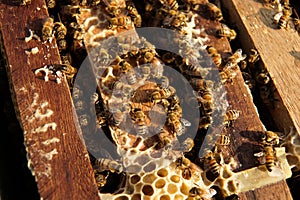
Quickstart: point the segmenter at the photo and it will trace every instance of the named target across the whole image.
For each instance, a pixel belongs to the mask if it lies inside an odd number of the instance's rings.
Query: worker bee
[[[176,89],[170,86],[167,88],[162,88],[164,89],[154,91],[151,95],[150,100],[153,103],[157,103],[161,101],[161,99],[167,99],[171,96],[175,94],[176,90]]]
[[[236,75],[236,71],[232,69],[224,69],[220,72],[219,73],[221,79],[221,83],[223,83],[223,84],[227,82],[232,82],[232,80]]]
[[[89,3],[89,5],[94,6],[96,6],[100,4],[101,2],[101,0],[90,0]],[[104,2],[105,2],[105,1],[104,0]]]
[[[220,21],[223,20],[223,16],[221,11],[216,5],[211,3],[207,3],[206,6],[205,4],[209,18],[213,19],[214,20]]]
[[[145,48],[140,50],[141,51],[141,55],[139,59],[139,63],[145,64],[146,63],[150,63],[155,57],[156,53],[154,49],[149,48]]]
[[[190,167],[187,167],[183,169],[182,172],[182,177],[187,180],[190,180],[192,176],[192,172]]]
[[[259,72],[261,73],[257,73],[255,77],[255,79],[259,84],[266,85],[270,82],[270,78],[268,74],[264,72]]]
[[[145,135],[148,131],[148,127],[146,125],[146,116],[143,111],[139,108],[135,108],[131,110],[130,114],[132,119],[135,124],[136,122],[138,126],[136,128],[137,134],[141,135]]]
[[[288,27],[288,23],[292,14],[292,8],[288,6],[284,6],[282,10],[282,11],[279,12],[274,15],[273,19],[275,24],[277,24],[279,29],[287,28]]]
[[[275,89],[271,89],[272,85],[264,85],[259,87],[259,93],[261,100],[262,98],[263,103],[272,108],[274,108],[275,104],[274,106],[274,103],[279,100],[275,98],[274,95]]]
[[[98,188],[98,189],[104,187],[106,185],[107,181],[107,179],[109,174],[109,172],[106,176],[100,173],[96,170],[94,170],[96,183]]]
[[[22,6],[30,5],[31,4],[31,0],[15,0],[11,2],[15,3],[14,4]]]
[[[127,82],[128,82],[128,84],[132,85],[136,83],[137,81],[136,75],[134,70],[131,70],[129,71],[125,74]]]
[[[185,139],[182,145],[183,145],[183,152],[190,152],[194,146],[194,140],[192,138],[188,137],[189,138]]]
[[[216,32],[216,35],[219,37],[225,37],[229,39],[229,41],[233,40],[235,39],[237,34],[236,34],[235,30],[229,28],[227,25],[223,24],[222,25],[220,30],[219,28]]]
[[[162,61],[163,59],[164,63],[169,64],[173,62],[174,60],[175,62],[175,58],[173,53],[171,52],[167,52],[162,55]]]
[[[106,5],[105,9],[111,16],[115,17],[119,16],[121,14],[121,10],[118,2],[114,0],[109,1],[105,0],[103,1]]]
[[[245,60],[246,56],[247,58],[246,54],[242,54],[242,49],[238,49],[232,54],[234,55],[232,55],[226,59],[226,66],[224,67],[229,68],[231,68],[237,66],[237,64],[243,60]]]
[[[226,126],[232,126],[232,123],[239,117],[240,111],[236,110],[229,110],[225,113],[223,125]]]
[[[100,172],[102,171],[106,171],[107,170],[112,172],[121,173],[123,170],[123,166],[119,163],[116,161],[106,158],[98,158],[100,159],[96,159],[94,164],[94,168]]]
[[[117,126],[121,124],[124,119],[124,113],[120,110],[116,110],[116,111],[111,114],[113,114],[114,124],[115,125]]]
[[[207,48],[206,49],[209,55],[213,60],[213,61],[218,68],[221,64],[222,62],[222,60],[221,54],[219,54],[217,50],[212,46],[207,46]]]
[[[199,123],[199,127],[197,128],[202,129],[207,129],[210,125],[212,122],[212,117],[210,116],[203,116],[202,118],[201,116]]]
[[[77,69],[73,67],[69,64],[55,64],[51,66],[54,68],[56,69],[54,70],[58,70],[62,72],[63,72],[63,73],[68,79],[72,79],[77,72]]]
[[[164,7],[167,8],[167,10],[178,10],[178,2],[175,0],[160,0],[160,1],[163,6],[164,9]]]
[[[42,32],[42,39],[43,41],[47,41],[51,42],[52,38],[53,30],[54,23],[52,22],[54,21],[53,18],[49,17],[45,19],[43,23]]]
[[[164,68],[161,62],[158,58],[154,57],[151,64],[152,64],[151,67],[152,65],[151,69],[151,73],[153,77],[158,78],[162,76],[163,76],[163,72]]]
[[[191,162],[191,161],[183,156],[182,156],[178,158],[177,158],[175,162],[176,166],[176,168],[181,169],[183,169],[190,166]]]
[[[205,156],[204,158],[205,162],[207,165],[207,172],[211,172],[213,175],[218,176],[220,171],[220,167],[217,161],[213,152],[209,151]]]
[[[195,90],[199,90],[207,88],[206,81],[204,79],[198,78],[191,78],[189,81],[192,86]]]
[[[121,16],[123,17],[113,17],[109,19],[108,26],[109,29],[115,29],[119,27],[122,27],[127,29],[131,24],[132,23],[130,17],[126,16]]]
[[[275,165],[275,152],[272,145],[265,145],[264,150],[265,156],[266,162],[265,160],[265,165],[268,171],[271,172]]]
[[[118,65],[120,66],[120,71],[121,73],[125,73],[129,71],[133,68],[131,64],[126,61],[122,60],[123,61],[120,61]]]
[[[84,115],[80,115],[78,119],[79,121],[80,126],[83,127],[87,127],[89,124],[90,117],[86,114],[82,114]]]
[[[126,1],[126,8],[128,12],[128,13],[136,27],[141,27],[142,19],[137,10],[134,6],[134,4],[130,1]]]
[[[259,55],[257,51],[258,50],[252,49],[251,48],[250,53],[248,58],[248,62],[251,63],[256,63],[260,58],[259,59]]]
[[[220,136],[217,141],[216,144],[221,145],[229,145],[230,143],[230,137],[226,135],[220,135]]]
[[[84,29],[80,25],[75,22],[71,22],[69,25],[69,29],[67,30],[70,30],[69,33],[73,40],[72,39],[71,51],[73,52],[80,57],[83,55],[84,55],[85,48],[83,40],[84,34]]]
[[[162,77],[157,78],[157,84],[160,88],[165,89],[169,87],[169,81],[168,77],[164,76],[160,76]]]
[[[65,38],[67,33],[67,28],[60,22],[55,22],[54,24],[53,31],[56,38],[57,44],[58,44],[58,48],[60,52],[65,51],[67,48],[67,42]]]
[[[46,3],[47,7],[51,9],[52,8],[54,8],[56,4],[56,0],[47,0]]]
[[[150,76],[151,72],[151,68],[149,66],[143,65],[144,66],[140,66],[140,70],[142,77],[142,78],[146,79]]]
[[[202,189],[198,187],[194,187],[189,190],[189,194],[188,197],[190,197],[186,200],[190,200],[190,198],[195,199],[204,199],[200,196],[205,192],[201,190]]]
[[[241,69],[242,70],[246,70],[247,68],[247,61],[243,60],[239,63],[240,70]]]
[[[254,79],[252,78],[251,74],[246,72],[242,72],[242,75],[245,83],[249,88],[250,89],[254,89],[256,83]]]
[[[260,138],[262,143],[265,145],[268,145],[275,146],[279,145],[280,140],[280,136],[279,138],[278,133],[271,131],[264,131],[266,132],[262,133]]]

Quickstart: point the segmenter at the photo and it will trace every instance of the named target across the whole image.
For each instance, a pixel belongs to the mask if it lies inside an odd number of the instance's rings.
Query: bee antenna
[[[299,19],[299,16],[295,8],[293,8],[293,11],[297,18]]]

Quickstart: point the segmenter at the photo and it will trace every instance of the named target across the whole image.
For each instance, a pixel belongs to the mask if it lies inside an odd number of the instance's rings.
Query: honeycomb
[[[292,127],[290,131],[284,139],[282,146],[286,148],[286,154],[287,160],[289,164],[291,169],[294,171],[299,171],[300,169],[300,138],[299,133],[297,133]]]

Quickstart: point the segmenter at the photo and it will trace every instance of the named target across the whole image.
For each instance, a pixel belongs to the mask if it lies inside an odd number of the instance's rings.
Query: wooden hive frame
[[[77,117],[72,115],[74,109],[66,79],[59,84],[38,79],[34,76],[33,70],[47,64],[60,62],[58,51],[55,42],[43,44],[35,40],[26,43],[24,39],[28,34],[29,29],[36,31],[40,29],[42,19],[46,18],[48,14],[44,1],[38,0],[27,6],[19,7],[3,1],[0,4],[1,15],[0,20],[4,51],[6,55],[8,63],[7,69],[16,111],[24,132],[24,139],[29,161],[29,166],[35,176],[41,199],[99,199],[96,185],[86,149],[81,138],[81,132],[78,126]],[[224,149],[242,164],[242,169],[246,169],[254,166],[254,147],[258,147],[258,143],[249,145],[240,134],[242,131],[246,135],[252,132],[261,132],[265,129],[258,116],[249,91],[244,84],[241,73],[238,73],[231,84],[226,84],[227,95],[230,107],[241,111],[241,117],[237,120],[234,130],[228,130],[235,142],[230,147]],[[281,181],[240,195],[241,199],[292,199],[285,181]],[[218,39],[212,37],[211,42],[221,52],[225,55],[231,51],[229,45],[224,38]],[[34,111],[40,108],[43,113],[48,110],[52,110],[54,114],[36,120]],[[212,30],[220,24],[203,19],[203,23],[207,30]],[[36,46],[39,50],[37,54],[26,54],[25,50],[29,51]],[[39,133],[40,128],[44,127],[46,131]],[[277,77],[277,75],[270,72],[271,77]],[[42,108],[38,107],[43,103],[47,106]],[[19,16],[24,16],[23,20],[19,20]],[[290,112],[294,110],[282,107]],[[65,112],[60,112],[62,106]]]

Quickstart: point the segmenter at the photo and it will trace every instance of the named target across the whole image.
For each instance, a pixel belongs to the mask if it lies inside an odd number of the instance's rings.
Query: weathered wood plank
[[[229,12],[231,19],[239,29],[239,33],[240,41],[244,49],[248,50],[253,47],[257,49],[260,55],[266,69],[274,83],[276,90],[275,96],[279,101],[275,101],[275,109],[269,109],[277,125],[280,130],[289,130],[290,126],[294,126],[299,133],[300,112],[299,97],[300,92],[298,88],[300,84],[299,76],[300,68],[299,56],[300,46],[300,38],[295,30],[291,28],[287,30],[283,29],[278,29],[276,24],[273,23],[273,16],[276,12],[276,9],[265,6],[260,2],[256,1],[250,1],[246,4],[240,0],[231,0],[229,1],[223,1],[224,6],[231,12]]]
[[[24,132],[25,144],[29,163],[28,165],[35,177],[41,198],[46,199],[99,199],[98,192],[93,176],[93,172],[89,160],[88,155],[81,137],[81,132],[78,128],[77,118],[74,114],[73,106],[67,83],[64,78],[60,84],[51,81],[47,82],[34,76],[34,70],[48,64],[60,62],[57,48],[54,41],[45,43],[36,40],[32,40],[27,43],[23,39],[29,35],[28,29],[34,30],[38,35],[41,28],[41,21],[49,16],[45,5],[45,1],[37,0],[26,6],[17,6],[1,1],[0,8],[0,19],[4,50],[6,54],[8,62],[7,70],[15,103],[15,108]],[[25,50],[30,50],[36,47],[40,50],[35,54],[26,55]]]
[[[226,83],[225,86],[229,107],[228,109],[240,110],[240,116],[236,122],[234,122],[234,127],[230,129],[226,129],[224,132],[232,137],[232,142],[229,148],[224,147],[225,154],[232,156],[241,164],[238,171],[247,169],[259,165],[257,158],[254,157],[254,153],[261,151],[261,147],[255,135],[265,130],[265,128],[260,119],[253,101],[251,93],[247,86],[244,83],[244,81],[240,71],[238,69],[237,74],[232,83]],[[287,185],[285,181],[281,181],[258,189],[240,194],[240,199],[292,199]],[[214,37],[216,29],[221,27],[219,23],[211,22],[206,22],[208,20],[202,19],[200,24],[204,26],[207,32],[211,34],[209,38],[210,38],[208,45],[212,45],[216,47],[225,59],[231,50],[230,44],[226,41]],[[278,188],[281,188],[283,194],[276,192]]]

